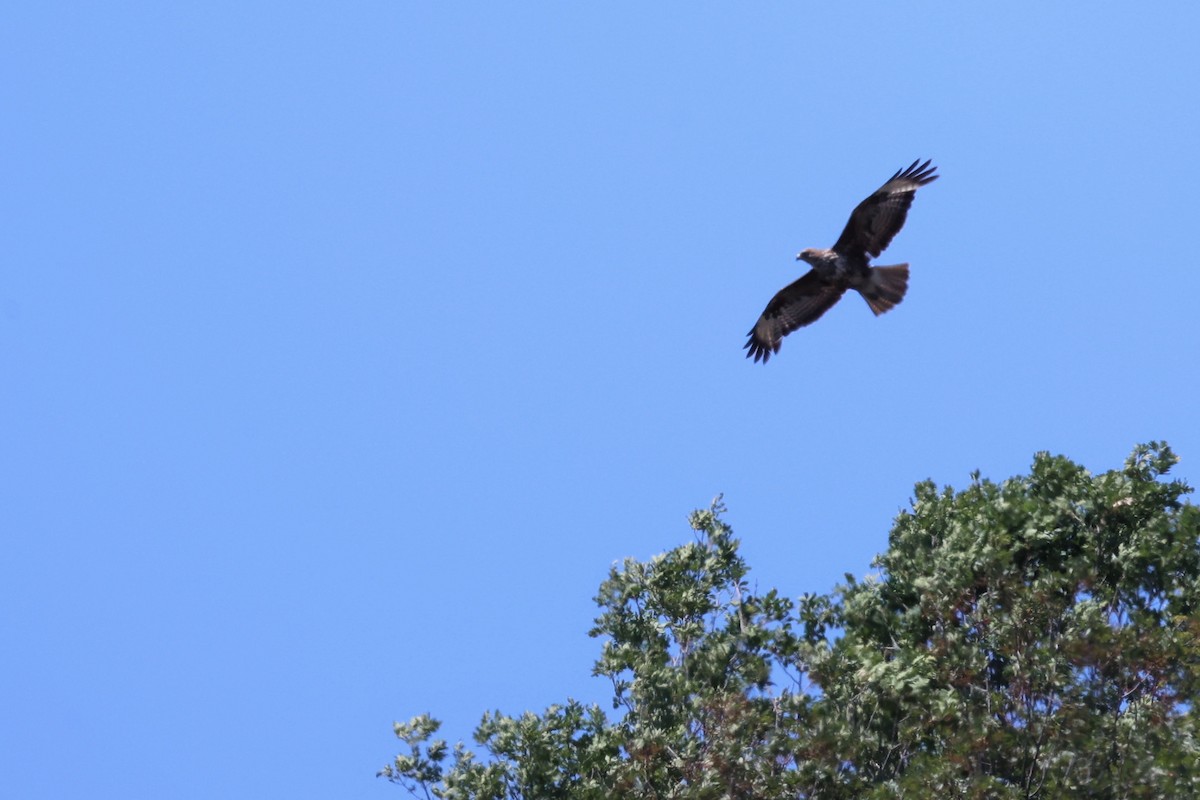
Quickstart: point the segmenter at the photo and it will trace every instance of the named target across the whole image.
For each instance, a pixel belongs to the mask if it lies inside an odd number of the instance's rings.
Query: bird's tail
[[[875,315],[881,315],[900,303],[904,297],[908,287],[909,267],[907,263],[890,266],[874,267],[870,269],[868,281],[858,290],[868,304]]]

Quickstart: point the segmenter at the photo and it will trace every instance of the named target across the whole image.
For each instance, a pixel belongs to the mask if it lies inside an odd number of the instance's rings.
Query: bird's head
[[[805,261],[806,263],[813,264],[815,259],[820,255],[819,250],[811,249],[806,249],[797,254],[796,259],[798,261]]]

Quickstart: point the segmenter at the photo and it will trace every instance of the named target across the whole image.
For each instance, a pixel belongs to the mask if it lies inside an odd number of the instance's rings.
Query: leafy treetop
[[[1036,455],[1030,474],[995,483],[975,475],[964,492],[918,483],[911,509],[898,515],[876,575],[793,601],[773,590],[754,593],[720,500],[690,516],[696,539],[646,562],[630,559],[612,569],[595,599],[601,610],[591,633],[605,642],[593,672],[613,684],[612,713],[571,700],[534,715],[485,714],[474,735],[485,756],[435,737],[441,723],[425,714],[394,728],[407,749],[379,774],[424,798],[870,798],[943,796],[953,798],[1200,797],[1200,744],[1196,704],[1200,678],[1200,513],[1182,500],[1189,487],[1163,478],[1177,459],[1164,443],[1137,447],[1123,468],[1094,476],[1062,456]]]

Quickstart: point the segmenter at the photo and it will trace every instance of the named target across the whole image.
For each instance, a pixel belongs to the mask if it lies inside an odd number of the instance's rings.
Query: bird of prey
[[[917,189],[937,179],[936,167],[930,167],[930,159],[921,164],[919,159],[905,169],[899,170],[877,190],[856,207],[839,239],[830,249],[805,249],[795,257],[813,267],[807,274],[778,292],[768,304],[748,336],[746,356],[765,364],[780,348],[783,337],[795,330],[814,322],[836,303],[848,289],[857,289],[877,317],[899,304],[906,293],[909,273],[907,263],[888,266],[871,267],[868,262],[885,250],[903,225]]]

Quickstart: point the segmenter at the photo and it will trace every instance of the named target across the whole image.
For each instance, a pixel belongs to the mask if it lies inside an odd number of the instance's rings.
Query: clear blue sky
[[[0,420],[2,794],[16,798],[401,797],[373,773],[397,751],[390,723],[430,710],[462,737],[489,707],[516,713],[571,697],[604,700],[608,687],[591,678],[593,593],[615,559],[650,556],[691,538],[684,516],[722,491],[757,582],[797,596],[865,572],[918,479],[963,486],[974,468],[997,480],[1026,469],[1035,450],[1065,453],[1098,471],[1118,466],[1137,441],[1166,438],[1184,458],[1176,474],[1200,483],[1197,224],[1200,124],[1195,4],[995,4],[918,9],[900,4],[106,3],[13,5],[0,28],[0,253]],[[908,224],[881,261],[912,263],[911,291],[901,307],[877,320],[856,296],[790,338],[766,368],[743,359],[744,336],[774,292],[799,275],[797,250],[832,244],[855,203],[916,157],[935,159],[943,178],[919,193]]]

